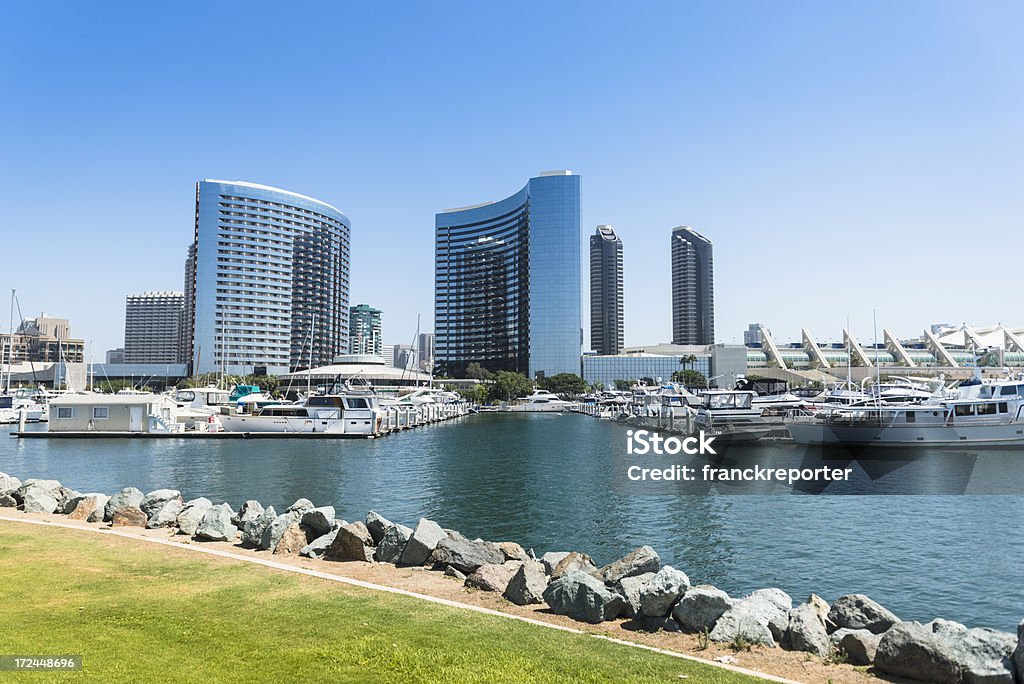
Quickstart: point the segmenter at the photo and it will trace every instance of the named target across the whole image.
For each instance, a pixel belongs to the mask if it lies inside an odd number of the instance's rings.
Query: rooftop
[[[287,190],[271,186],[246,181],[236,180],[230,180],[212,179],[206,178],[203,182],[233,185],[274,192],[292,196],[298,198],[316,203],[328,207],[348,218],[342,211],[331,205],[321,200]]]

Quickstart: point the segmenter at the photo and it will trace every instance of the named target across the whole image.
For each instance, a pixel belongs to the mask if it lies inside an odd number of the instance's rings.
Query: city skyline
[[[352,301],[371,301],[388,313],[391,341],[411,339],[417,315],[432,321],[432,215],[467,198],[494,199],[540,168],[570,168],[586,178],[582,225],[627,225],[630,247],[624,263],[626,347],[670,340],[670,263],[664,249],[664,232],[679,224],[698,226],[716,245],[716,339],[739,343],[750,320],[764,321],[782,339],[798,339],[801,325],[824,331],[839,330],[848,318],[861,340],[872,339],[872,309],[882,325],[908,337],[932,322],[1015,323],[1010,293],[979,297],[964,287],[916,302],[912,321],[892,289],[892,274],[958,272],[990,253],[1020,253],[1023,101],[1018,88],[1024,52],[1014,34],[1023,10],[1013,3],[961,4],[722,6],[664,4],[629,13],[607,7],[545,6],[546,26],[469,5],[443,16],[425,8],[409,8],[402,17],[327,8],[318,17],[275,11],[276,56],[242,39],[232,59],[259,73],[267,87],[314,88],[325,101],[319,108],[293,106],[286,97],[257,107],[220,98],[217,40],[267,31],[261,11],[242,17],[226,8],[203,8],[203,22],[195,22],[198,4],[156,9],[69,5],[12,8],[0,30],[0,49],[13,67],[0,75],[8,136],[2,147],[0,198],[5,245],[26,244],[39,259],[8,259],[0,287],[17,289],[26,317],[45,311],[71,319],[96,360],[122,344],[124,296],[132,292],[181,289],[181,251],[191,232],[193,183],[204,177],[240,178],[309,194],[342,206],[353,221]],[[797,283],[843,269],[850,277],[802,290],[797,308],[790,294],[753,298],[747,294],[766,273],[769,264],[773,283],[787,273]],[[337,24],[365,25],[349,46],[357,61],[334,55],[327,46]],[[409,109],[408,103],[456,91],[475,106]],[[594,37],[613,33],[623,47],[613,55],[591,50]],[[522,96],[512,108],[495,83],[517,83]],[[514,47],[525,39],[552,48],[531,56]],[[385,29],[402,50],[375,44],[369,37]]]

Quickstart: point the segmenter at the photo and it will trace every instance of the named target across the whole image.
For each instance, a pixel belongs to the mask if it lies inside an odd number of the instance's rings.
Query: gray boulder
[[[348,561],[372,561],[374,552],[373,539],[364,523],[359,521],[342,526],[336,533],[335,538],[325,557],[333,560]]]
[[[512,542],[499,542],[497,545],[498,549],[502,552],[506,560],[513,560],[525,562],[531,560],[537,560],[529,555],[518,543]]]
[[[553,572],[555,567],[567,556],[569,555],[569,552],[546,552],[541,556],[540,561],[544,566],[546,572],[549,576]]]
[[[447,566],[444,571],[444,576],[453,578],[463,582],[467,579],[466,575],[452,566]]]
[[[149,515],[147,520],[146,527],[151,529],[167,527],[171,527],[175,525],[178,517],[182,511],[184,505],[180,497],[167,500],[163,506]]]
[[[640,575],[649,572],[657,572],[660,566],[660,559],[655,549],[645,545],[634,550],[622,558],[602,567],[596,574],[598,578],[608,584],[615,584],[625,577]]]
[[[710,585],[702,585],[688,589],[673,609],[672,615],[685,631],[694,632],[701,632],[713,629],[721,616],[734,607],[738,601],[729,597],[727,593]]]
[[[234,541],[238,529],[231,522],[233,512],[230,506],[225,503],[208,508],[201,519],[194,535],[196,539],[215,541]]]
[[[406,544],[399,560],[401,565],[422,565],[429,559],[431,554],[441,540],[448,538],[444,530],[436,523],[425,518],[421,518]]]
[[[72,510],[85,495],[75,490],[62,487],[59,489],[61,495],[58,499],[58,504],[55,512],[59,514],[67,514]]]
[[[826,627],[826,631],[830,634],[838,628],[829,618],[830,607],[829,603],[819,596],[813,593],[807,598],[807,603],[811,604],[819,615],[823,623]]]
[[[441,566],[450,565],[467,574],[473,573],[480,566],[488,564],[502,564],[506,560],[504,554],[494,545],[483,542],[447,538],[439,541],[432,552],[429,560],[433,564]]]
[[[782,641],[783,645],[791,650],[813,653],[823,658],[827,657],[831,651],[831,646],[825,624],[816,606],[812,603],[804,603],[789,611],[788,627]]]
[[[0,493],[9,493],[18,489],[23,485],[19,478],[0,472]]]
[[[302,514],[315,508],[314,504],[306,498],[300,498],[287,508],[285,512],[288,513],[297,513],[300,518]]]
[[[594,624],[617,618],[622,611],[624,603],[622,597],[608,589],[600,580],[584,572],[574,571],[553,580],[543,592],[543,599],[555,614],[566,615],[574,619]]]
[[[655,576],[655,573],[643,573],[645,574],[624,578],[620,581],[618,587],[618,593],[624,598],[624,606],[621,615],[628,617],[634,617],[640,612],[640,593],[643,586]]]
[[[374,511],[369,511],[366,516],[365,525],[373,540],[374,546],[379,545],[385,534],[388,528],[392,527],[395,524]]]
[[[640,610],[638,614],[643,617],[660,618],[667,616],[676,602],[690,587],[689,579],[685,573],[666,565],[658,570],[656,574],[645,584],[640,588],[639,595]]]
[[[58,504],[58,500],[52,496],[49,490],[32,485],[24,488],[23,499],[24,512],[29,513],[41,513],[50,514],[56,511]]]
[[[548,578],[541,563],[531,560],[522,561],[522,566],[518,569],[509,582],[503,594],[505,598],[517,605],[539,604],[543,602],[543,593],[548,584]]]
[[[320,535],[326,534],[332,530],[335,517],[335,510],[333,506],[325,506],[323,507],[318,507],[304,513],[301,518],[301,524],[311,529],[315,534]]]
[[[260,540],[259,548],[263,550],[275,550],[289,527],[299,519],[299,514],[295,512],[289,512],[277,516],[267,524],[263,531]]]
[[[104,512],[104,521],[111,521],[115,509],[124,507],[140,508],[144,495],[140,490],[134,487],[127,487],[114,494],[106,504]]]
[[[396,564],[398,563],[407,544],[413,533],[412,529],[400,524],[396,524],[388,528],[377,547],[374,553],[374,559],[378,562]]]
[[[944,620],[935,620],[930,623],[900,622],[882,634],[873,665],[881,672],[921,681],[955,684],[1013,684],[1011,659],[1016,640],[1011,634],[985,629],[968,629],[962,625]]]
[[[864,666],[873,664],[882,635],[877,635],[865,629],[853,630],[846,628],[840,628],[830,635],[831,645],[837,650],[845,654],[849,663],[856,666]]]
[[[827,618],[836,628],[859,629],[866,629],[876,634],[884,633],[891,627],[900,622],[899,618],[891,612],[870,598],[862,594],[852,594],[838,598],[832,605]]]
[[[523,563],[514,561],[509,561],[503,563],[482,565],[466,577],[465,586],[485,591],[503,594]]]
[[[29,486],[34,486],[44,491],[46,494],[59,501],[62,496],[61,492],[62,486],[60,482],[56,480],[32,478],[30,478],[23,481],[20,487],[16,490],[15,498],[23,498],[24,492]]]
[[[560,577],[571,572],[585,572],[589,574],[595,573],[597,569],[592,559],[589,555],[578,552],[570,552],[554,567],[550,574],[552,578]]]
[[[251,517],[249,510],[240,515],[241,532],[242,534],[241,540],[243,545],[253,548],[261,548],[263,534],[274,520],[278,517],[276,512],[273,506],[269,506],[260,513],[256,518]]]
[[[327,552],[333,543],[337,534],[337,530],[332,530],[316,538],[300,550],[299,555],[311,558],[324,558]]]
[[[202,519],[208,509],[212,507],[212,502],[208,499],[201,497],[186,502],[178,516],[176,522],[180,533],[191,536],[195,534]]]
[[[1024,684],[1024,619],[1017,628],[1018,640],[1016,648],[1012,655],[1011,661],[1015,670],[1017,684]]]
[[[760,603],[761,609],[768,618],[768,625],[776,643],[781,642],[788,627],[789,612],[793,607],[792,598],[785,592],[777,588],[768,588],[754,591],[742,600]]]
[[[2,493],[0,496],[0,508],[15,508],[19,505],[17,501],[12,494],[8,493]]]
[[[246,500],[241,506],[238,512],[231,522],[244,531],[244,523],[259,519],[263,514],[265,510],[261,503],[256,500]]]
[[[789,611],[792,605],[790,598],[788,607],[783,597],[789,600],[789,596],[779,590],[760,590],[738,601],[718,619],[710,633],[711,640],[718,642],[734,642],[738,637],[749,643],[758,643],[773,647],[782,639],[788,626]]]
[[[158,511],[163,508],[165,504],[172,500],[176,500],[183,505],[184,501],[179,490],[161,489],[146,494],[142,499],[138,507],[146,514],[147,518],[151,517]]]

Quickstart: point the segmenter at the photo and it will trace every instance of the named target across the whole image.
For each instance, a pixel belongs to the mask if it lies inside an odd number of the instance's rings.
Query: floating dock
[[[24,425],[19,425],[17,430],[10,433],[11,437],[30,439],[263,439],[373,439],[406,430],[447,421],[466,416],[476,412],[467,401],[449,404],[424,404],[419,407],[405,406],[384,408],[380,429],[376,434],[345,433],[328,431],[324,432],[233,432],[195,429],[191,430],[163,430],[151,432],[109,431],[96,430],[82,431],[29,431],[24,429]]]

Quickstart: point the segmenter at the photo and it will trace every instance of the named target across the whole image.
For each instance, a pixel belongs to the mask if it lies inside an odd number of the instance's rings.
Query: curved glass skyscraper
[[[581,178],[568,171],[554,171],[532,178],[519,192],[500,201],[437,213],[436,218],[435,308],[435,351],[438,370],[460,376],[473,361],[490,371],[511,370],[536,378],[565,372],[579,374],[582,345],[580,267],[581,231]]]
[[[350,221],[341,211],[324,202],[285,190],[241,181],[204,180],[197,184],[194,244],[189,252],[186,289],[193,373],[223,370],[233,374],[264,373],[279,374],[306,367],[330,364],[335,356],[348,351],[349,322]]]

